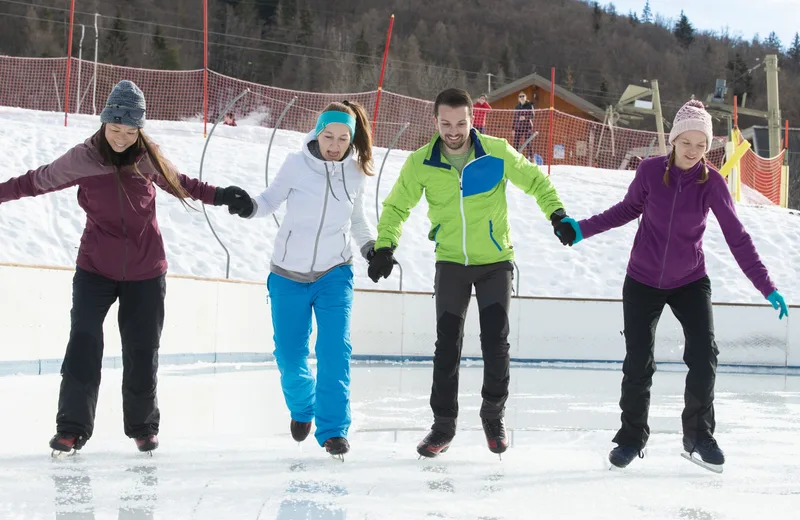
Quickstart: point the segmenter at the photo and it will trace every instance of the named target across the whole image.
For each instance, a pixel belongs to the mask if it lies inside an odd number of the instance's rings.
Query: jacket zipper
[[[125,220],[122,193],[122,177],[120,168],[117,168],[118,194],[122,230],[125,241],[124,255],[123,259],[122,274],[122,281],[126,280],[126,273],[128,253],[128,249],[129,247]]]
[[[320,222],[317,234],[316,235],[314,247],[311,267],[310,271],[313,272],[318,252],[318,248],[319,240],[323,226],[326,212],[328,199],[328,195],[330,191],[330,178],[326,167],[326,182],[325,193],[321,217],[320,218]]]
[[[288,251],[288,243],[292,233],[292,230],[289,230],[284,246],[284,254],[281,261],[285,261]]]
[[[670,238],[671,238],[671,229],[673,221],[675,207],[678,194],[681,190],[681,186],[682,176],[678,176],[677,180],[678,184],[673,200],[673,203],[670,215],[670,218],[668,226],[668,233],[662,265],[662,269],[660,278],[658,288],[661,289],[665,272],[665,269]]]

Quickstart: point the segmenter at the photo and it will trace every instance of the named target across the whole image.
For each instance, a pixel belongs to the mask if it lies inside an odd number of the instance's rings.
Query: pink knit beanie
[[[713,138],[712,122],[711,115],[706,111],[702,102],[698,100],[690,100],[677,112],[673,124],[669,137],[669,143],[672,144],[677,137],[684,132],[694,130],[699,131],[705,134],[707,139],[706,153],[710,152]]]

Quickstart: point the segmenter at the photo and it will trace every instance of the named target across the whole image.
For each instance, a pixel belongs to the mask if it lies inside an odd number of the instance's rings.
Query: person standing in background
[[[474,123],[474,127],[480,134],[486,134],[486,123],[488,112],[492,110],[491,106],[487,101],[486,94],[482,94],[477,102],[473,105]]]
[[[528,100],[525,92],[518,93],[518,104],[514,107],[513,118],[513,144],[514,148],[528,158],[532,156],[531,152],[532,148],[529,143],[525,150],[521,149],[532,135],[533,130],[534,108],[533,104]]]

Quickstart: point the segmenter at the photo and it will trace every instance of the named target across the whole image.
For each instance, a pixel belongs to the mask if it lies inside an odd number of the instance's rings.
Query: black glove
[[[236,186],[230,186],[226,188],[217,187],[215,195],[214,204],[216,206],[224,205],[228,206],[228,210],[231,215],[237,215],[243,218],[249,218],[253,213],[255,206],[252,200],[246,191]]]
[[[397,262],[394,259],[392,248],[381,248],[377,250],[371,250],[367,255],[367,260],[369,264],[368,269],[368,276],[373,282],[377,283],[381,277],[388,278],[393,269],[393,265]]]
[[[550,219],[554,229],[555,236],[560,240],[563,245],[567,246],[567,245],[571,246],[576,238],[576,234],[574,228],[569,223],[561,221],[568,216],[565,211],[566,210],[560,208],[551,214]]]

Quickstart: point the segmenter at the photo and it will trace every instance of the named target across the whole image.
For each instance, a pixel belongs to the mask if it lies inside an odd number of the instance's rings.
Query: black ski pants
[[[626,276],[623,288],[624,333],[626,346],[620,402],[622,427],[613,439],[615,443],[641,449],[646,445],[650,432],[648,421],[652,377],[656,370],[654,351],[656,327],[665,305],[669,305],[673,313],[682,326],[685,338],[685,346],[683,359],[689,370],[686,378],[684,398],[685,405],[682,415],[682,425],[684,437],[697,441],[714,434],[715,420],[713,403],[718,351],[714,336],[710,281],[707,276],[697,281],[675,289],[664,290],[646,286]]]
[[[73,281],[73,300],[70,337],[61,369],[62,376],[56,421],[57,431],[78,434],[87,439],[92,436],[100,382],[103,353],[103,323],[112,304],[119,298],[118,324],[121,336],[123,372],[122,391],[124,433],[130,437],[158,433],[160,417],[156,393],[159,343],[164,321],[164,304],[166,289],[165,276],[143,281],[117,281],[77,268]]]
[[[464,327],[468,306],[474,285],[479,309],[481,347],[484,364],[484,375],[481,393],[483,401],[480,413],[480,418],[491,419],[502,418],[508,396],[510,359],[508,338],[509,332],[509,312],[514,264],[510,262],[470,266],[445,262],[436,262],[435,291],[437,319],[437,335],[433,364],[433,381],[430,403],[434,416],[433,429],[455,436],[458,408],[458,386]]]

